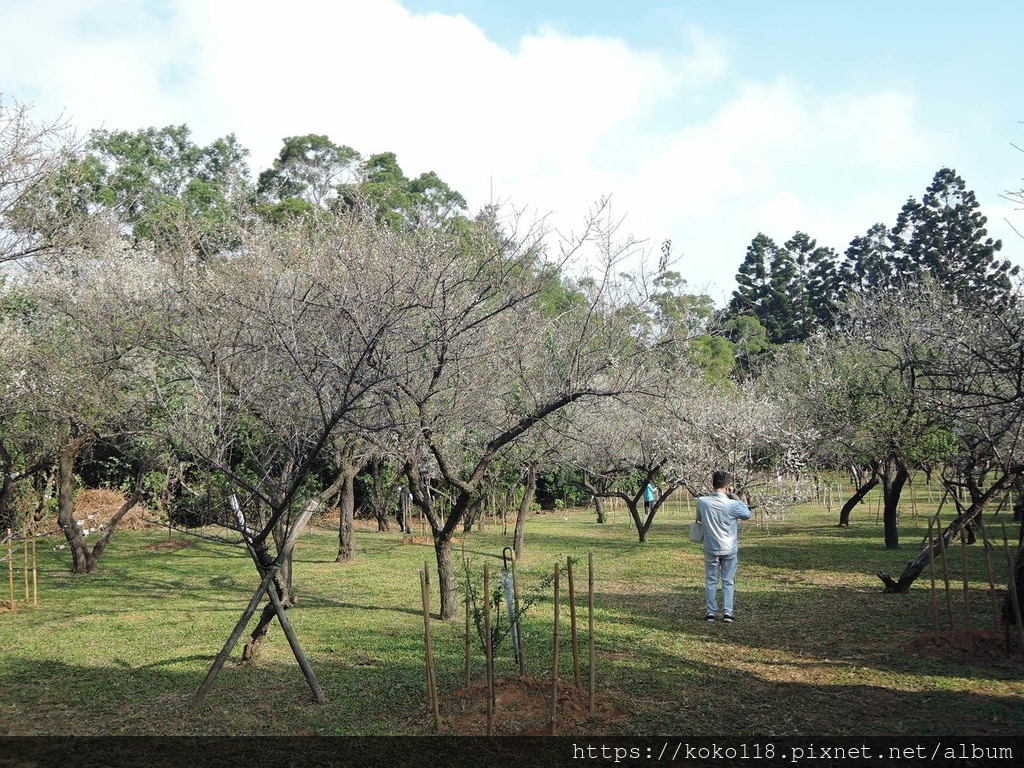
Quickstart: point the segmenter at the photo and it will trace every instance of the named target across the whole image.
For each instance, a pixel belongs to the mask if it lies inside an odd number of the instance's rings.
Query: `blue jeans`
[[[735,577],[738,563],[738,553],[733,553],[729,555],[716,555],[705,553],[705,577],[706,609],[709,614],[717,614],[718,608],[717,592],[720,579],[722,584],[723,604],[723,610],[725,614],[732,614],[734,606]]]

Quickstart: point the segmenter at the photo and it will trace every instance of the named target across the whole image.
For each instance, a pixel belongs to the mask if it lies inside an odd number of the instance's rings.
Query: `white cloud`
[[[407,174],[434,170],[478,207],[492,196],[554,214],[554,223],[565,229],[577,224],[597,197],[612,194],[615,213],[628,215],[627,228],[656,243],[670,237],[684,254],[684,274],[694,286],[728,286],[750,240],[759,229],[783,241],[798,228],[839,249],[874,221],[892,219],[906,195],[919,194],[938,165],[933,159],[949,139],[922,125],[914,95],[885,84],[855,93],[812,93],[796,80],[734,71],[726,41],[693,26],[679,27],[683,50],[641,50],[614,38],[566,34],[546,27],[521,39],[514,50],[501,48],[463,16],[411,13],[393,0],[295,0],[283,5],[230,0],[181,0],[156,7],[124,0],[5,2],[0,44],[0,93],[36,103],[46,117],[63,112],[82,130],[187,123],[200,143],[233,132],[251,152],[254,172],[270,165],[285,136],[321,132],[364,153],[394,151]]]

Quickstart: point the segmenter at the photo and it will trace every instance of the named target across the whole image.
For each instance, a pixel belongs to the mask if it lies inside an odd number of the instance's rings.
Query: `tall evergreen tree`
[[[899,273],[892,258],[888,227],[880,222],[870,227],[864,235],[855,237],[851,242],[845,253],[845,257],[838,271],[839,295],[840,301],[851,293],[867,292],[873,289],[893,287],[897,284]]]
[[[800,338],[807,338],[820,328],[833,326],[839,300],[837,259],[833,249],[817,245],[816,241],[804,232],[796,232],[792,238],[785,243],[785,249],[791,254],[796,270],[796,292],[793,299]]]
[[[999,300],[1005,298],[1011,287],[1009,278],[1018,272],[1008,261],[1000,261],[995,258],[1003,243],[987,236],[986,217],[981,214],[975,194],[952,169],[942,168],[936,174],[919,203],[912,198],[905,204],[891,232],[893,256],[905,279],[911,280],[927,275],[966,300]]]
[[[737,288],[733,293],[728,309],[731,317],[747,314],[759,316],[770,293],[769,267],[778,248],[772,239],[763,233],[758,233],[747,248],[746,255],[738,270],[736,277]]]

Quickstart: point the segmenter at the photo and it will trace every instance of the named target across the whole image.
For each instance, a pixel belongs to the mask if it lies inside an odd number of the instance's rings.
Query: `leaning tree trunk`
[[[858,488],[848,501],[844,504],[840,512],[839,527],[845,528],[849,528],[849,521],[852,511],[877,484],[879,480],[877,475],[873,475],[869,481]]]
[[[930,560],[935,561],[939,559],[944,551],[949,552],[958,538],[965,534],[965,529],[974,524],[975,520],[981,515],[987,503],[998,494],[1003,492],[1013,481],[1013,476],[1005,475],[998,480],[983,494],[976,499],[963,513],[955,517],[952,521],[941,533],[942,543],[937,537],[930,547],[926,544],[918,554],[906,567],[898,580],[894,580],[886,571],[880,571],[876,574],[885,583],[885,593],[907,593],[914,582],[928,566]]]
[[[536,465],[530,464],[527,471],[523,497],[518,509],[514,528],[513,543],[514,556],[517,561],[522,559],[524,552],[524,535],[525,523],[535,495],[537,486]]]

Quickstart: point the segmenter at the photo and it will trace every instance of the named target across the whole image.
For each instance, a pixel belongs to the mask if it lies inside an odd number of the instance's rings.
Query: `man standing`
[[[717,619],[718,605],[717,595],[719,579],[722,585],[723,621],[728,623],[734,621],[734,596],[735,578],[738,562],[738,520],[751,519],[751,510],[731,490],[732,475],[724,470],[716,470],[712,477],[713,494],[699,498],[697,502],[697,520],[702,523],[704,531],[703,545],[705,561],[706,621],[713,621]]]

